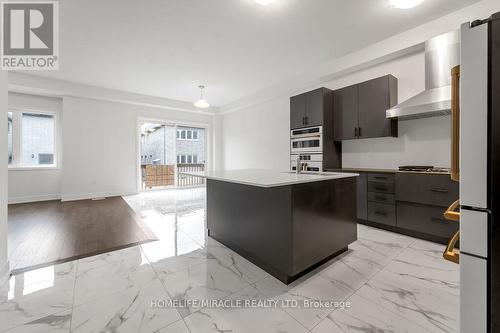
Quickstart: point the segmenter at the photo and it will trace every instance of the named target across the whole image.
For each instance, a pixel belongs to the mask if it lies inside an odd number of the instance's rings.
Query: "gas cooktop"
[[[447,168],[442,168],[431,166],[401,166],[397,169],[400,171],[414,172],[439,173],[449,173],[451,169]]]

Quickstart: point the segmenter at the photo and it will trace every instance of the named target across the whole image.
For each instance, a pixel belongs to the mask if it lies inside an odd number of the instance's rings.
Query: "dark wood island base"
[[[209,236],[220,242],[286,284],[290,283],[347,250],[349,244],[357,240],[356,203],[356,177],[271,187],[266,188],[211,179],[207,179],[207,225]]]

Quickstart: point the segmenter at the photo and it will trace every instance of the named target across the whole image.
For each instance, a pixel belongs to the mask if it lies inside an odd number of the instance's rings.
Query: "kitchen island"
[[[232,170],[228,171],[186,172],[185,174],[207,178],[207,223],[208,235],[230,248],[283,282],[288,284],[315,268],[347,250],[349,244],[357,240],[356,205],[356,173],[344,173],[298,174],[287,172],[256,170]]]

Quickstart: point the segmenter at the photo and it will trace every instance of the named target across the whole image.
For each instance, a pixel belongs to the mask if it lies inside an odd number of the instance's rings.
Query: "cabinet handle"
[[[445,194],[443,193],[448,193],[448,190],[446,189],[435,188],[431,188],[430,191],[432,192],[441,193]]]
[[[381,201],[387,201],[387,198],[382,196],[374,196],[375,199]]]
[[[444,213],[444,216],[447,220],[459,222],[460,220],[460,212],[458,212],[456,211],[460,204],[460,200],[456,200],[456,201],[452,203]]]
[[[375,186],[374,189],[380,191],[387,191],[388,189],[384,187],[379,187]]]
[[[361,137],[362,135],[362,129],[360,126],[358,129],[358,136]]]
[[[308,123],[308,118],[306,115],[305,120],[305,125],[309,124]]]
[[[387,216],[387,213],[386,212],[376,211],[375,210],[374,214],[382,216]]]
[[[460,231],[457,231],[450,240],[443,254],[444,259],[459,264],[460,251],[455,248],[455,247],[460,237]]]
[[[358,129],[359,128],[355,127],[355,137],[358,137]]]
[[[378,176],[374,176],[375,179],[383,180],[387,180],[387,177]]]

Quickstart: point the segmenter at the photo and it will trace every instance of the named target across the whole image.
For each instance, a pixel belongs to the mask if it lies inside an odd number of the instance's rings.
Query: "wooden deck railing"
[[[205,164],[177,164],[177,183],[178,187],[200,186],[205,184],[205,178],[197,177],[189,175],[182,174],[182,172],[193,171],[200,171],[200,172],[205,170]]]

